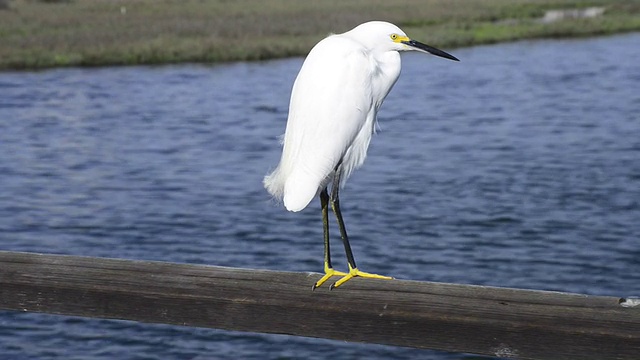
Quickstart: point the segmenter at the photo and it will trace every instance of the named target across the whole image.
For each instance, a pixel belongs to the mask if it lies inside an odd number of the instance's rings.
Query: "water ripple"
[[[342,195],[342,203],[356,256],[361,267],[400,278],[569,291],[603,295],[640,294],[640,247],[640,111],[639,34],[596,39],[528,42],[456,50],[462,62],[454,64],[417,54],[403,57],[403,74],[379,115],[381,131],[373,139],[366,165],[352,177]],[[261,186],[262,177],[279,159],[278,136],[284,131],[290,88],[302,59],[291,59],[257,63],[53,70],[40,73],[0,73],[0,182],[0,226],[3,250],[47,252],[301,271],[322,270],[322,232],[317,201],[305,212],[292,214],[272,202]],[[466,356],[362,344],[82,318],[0,312],[0,352],[9,358],[68,359],[351,358],[458,359]],[[344,266],[344,258],[336,251],[336,266]]]

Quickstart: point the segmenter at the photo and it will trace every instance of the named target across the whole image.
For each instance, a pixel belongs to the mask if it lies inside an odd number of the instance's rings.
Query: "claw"
[[[369,273],[358,270],[360,269],[349,267],[349,273],[344,276],[336,282],[330,286],[330,290],[331,290],[340,286],[349,280],[355,277],[359,277],[377,279],[383,279],[387,280],[394,279],[391,277]]]
[[[313,291],[327,281],[330,277],[335,276],[346,276],[349,274],[339,271],[337,271],[332,268],[325,266],[325,275],[315,283],[312,287],[312,291]]]

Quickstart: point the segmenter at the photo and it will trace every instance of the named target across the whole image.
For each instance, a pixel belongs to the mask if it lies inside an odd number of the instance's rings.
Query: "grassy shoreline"
[[[426,0],[399,0],[395,1],[357,0],[352,1],[330,0],[315,2],[284,0],[205,1],[201,0],[68,0],[64,1],[0,0],[5,5],[0,7],[0,70],[45,68],[64,66],[94,66],[179,63],[184,62],[219,62],[257,60],[304,55],[318,41],[331,32],[343,32],[362,22],[373,19],[382,19],[396,23],[412,37],[441,48],[447,48],[525,39],[588,36],[640,31],[640,0]],[[540,20],[548,10],[581,9],[595,6],[605,8],[604,14],[591,18],[567,19],[545,23]]]

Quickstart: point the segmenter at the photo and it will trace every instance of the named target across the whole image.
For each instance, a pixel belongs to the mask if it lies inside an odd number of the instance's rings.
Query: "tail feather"
[[[311,201],[317,193],[318,189],[318,181],[311,179],[309,175],[298,172],[286,175],[280,166],[264,177],[263,182],[265,188],[276,200],[283,201],[284,205],[287,210],[295,212],[303,210]]]
[[[312,200],[318,193],[318,185],[319,181],[313,179],[307,174],[299,172],[293,172],[287,179],[284,188],[283,201],[286,209],[295,212],[300,211],[307,207]]]
[[[279,167],[270,173],[265,176],[263,180],[263,184],[266,190],[277,200],[282,201],[284,194],[284,180],[281,175]]]

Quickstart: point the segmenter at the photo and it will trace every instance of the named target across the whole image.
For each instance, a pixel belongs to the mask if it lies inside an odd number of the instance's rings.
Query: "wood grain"
[[[621,306],[621,298],[504,288],[412,281],[355,279],[332,291],[323,286],[312,293],[311,287],[321,274],[268,271],[144,261],[8,252],[0,252],[0,309],[148,322],[255,332],[274,333],[470,353],[520,359],[640,359],[640,306]]]

